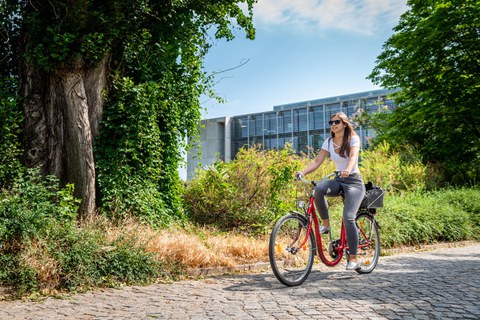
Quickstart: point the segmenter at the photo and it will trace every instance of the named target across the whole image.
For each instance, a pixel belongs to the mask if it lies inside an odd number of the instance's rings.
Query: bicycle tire
[[[357,256],[357,260],[359,267],[356,271],[361,274],[366,274],[373,271],[378,263],[380,251],[380,238],[377,224],[374,218],[371,214],[365,212],[359,214],[356,218],[356,223],[358,231],[359,242]]]
[[[308,229],[308,224],[306,218],[299,214],[288,214],[279,219],[275,225],[270,237],[269,246],[269,258],[271,267],[276,278],[283,284],[287,286],[297,286],[303,283],[308,277],[312,269],[316,252],[315,240],[313,232],[311,230],[308,239],[306,233]],[[301,247],[299,247],[305,239],[308,241]]]

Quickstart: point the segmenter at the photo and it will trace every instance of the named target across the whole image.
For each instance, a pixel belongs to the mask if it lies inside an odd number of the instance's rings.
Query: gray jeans
[[[347,241],[349,248],[349,253],[353,255],[357,255],[358,239],[358,232],[355,223],[356,214],[365,195],[365,186],[362,177],[357,174],[353,174],[346,178],[341,178],[337,177],[332,180],[328,180],[316,186],[315,195],[315,206],[322,219],[329,219],[328,206],[325,196],[334,197],[339,196],[339,192],[342,188],[345,196],[344,200],[343,219],[346,232]]]

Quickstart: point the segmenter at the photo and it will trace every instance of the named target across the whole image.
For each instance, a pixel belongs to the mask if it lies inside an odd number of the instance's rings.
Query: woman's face
[[[342,120],[337,116],[335,116],[331,118],[329,123],[331,127],[331,131],[336,134],[344,132],[344,130],[346,126],[346,124],[342,122]]]

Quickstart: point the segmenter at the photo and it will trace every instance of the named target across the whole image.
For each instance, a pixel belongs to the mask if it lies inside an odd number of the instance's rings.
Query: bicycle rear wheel
[[[377,224],[372,215],[365,213],[360,213],[356,219],[356,223],[358,230],[359,243],[358,245],[357,260],[360,267],[355,270],[359,273],[364,274],[372,272],[378,263],[380,248],[380,239]]]
[[[269,245],[269,257],[272,270],[278,280],[285,285],[290,286],[294,286],[299,285],[305,281],[309,275],[313,265],[315,253],[315,241],[313,233],[307,234],[308,227],[306,218],[300,215],[288,214],[280,219],[276,224],[271,234]]]

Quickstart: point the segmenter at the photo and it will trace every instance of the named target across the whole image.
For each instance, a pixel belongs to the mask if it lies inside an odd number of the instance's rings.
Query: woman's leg
[[[345,195],[344,207],[343,214],[343,218],[349,249],[349,256],[351,262],[356,262],[356,257],[358,245],[358,231],[355,222],[356,214],[364,197],[365,193],[365,187],[362,180],[357,179],[347,178],[346,183],[342,183]]]
[[[315,187],[315,205],[316,209],[320,216],[323,222],[324,227],[329,227],[329,219],[328,206],[325,196],[338,196],[339,192],[341,188],[340,184],[334,180],[327,180],[320,184]]]

